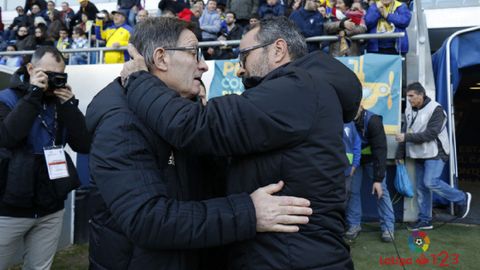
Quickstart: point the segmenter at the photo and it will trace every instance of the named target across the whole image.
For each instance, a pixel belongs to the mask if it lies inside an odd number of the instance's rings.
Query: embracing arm
[[[145,248],[168,249],[182,249],[206,247],[224,244],[248,239],[254,237],[256,223],[254,206],[248,194],[233,195],[223,198],[195,202],[191,201],[179,201],[168,197],[165,182],[154,157],[153,149],[146,148],[147,143],[135,125],[128,123],[134,116],[117,113],[104,119],[95,132],[92,146],[90,166],[92,177],[98,187],[104,201],[122,230],[130,240]]]
[[[178,148],[205,154],[211,154],[221,156],[242,155],[275,149],[297,143],[307,136],[316,110],[316,103],[308,101],[317,98],[308,91],[301,95],[296,92],[298,80],[292,79],[284,79],[277,81],[275,89],[269,86],[257,87],[241,95],[232,95],[211,99],[205,107],[180,97],[177,93],[169,89],[157,78],[146,72],[139,72],[131,75],[127,87],[128,105],[133,112],[166,141]],[[291,110],[292,106],[299,108],[296,112]]]

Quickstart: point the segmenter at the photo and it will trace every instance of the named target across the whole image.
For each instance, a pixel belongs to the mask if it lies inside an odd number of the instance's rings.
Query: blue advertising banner
[[[337,59],[354,71],[361,82],[363,87],[363,93],[362,104],[364,108],[382,116],[386,134],[395,134],[400,131],[401,111],[401,98],[402,68],[401,57],[397,55],[366,54],[358,57],[339,57]]]
[[[212,98],[229,94],[241,94],[244,90],[241,78],[237,77],[236,74],[239,69],[239,64],[237,59],[233,60],[216,60],[214,66],[214,76],[211,83],[208,98]]]
[[[401,57],[397,55],[366,54],[358,57],[339,57],[337,59],[354,71],[361,82],[363,87],[363,94],[362,103],[364,108],[382,116],[386,134],[395,134],[400,131],[401,109],[401,88],[402,68]],[[239,67],[238,60],[229,60],[215,61],[215,67],[213,79],[210,85],[210,91],[208,97],[211,98],[228,94],[241,94],[244,89],[241,79],[236,76]]]

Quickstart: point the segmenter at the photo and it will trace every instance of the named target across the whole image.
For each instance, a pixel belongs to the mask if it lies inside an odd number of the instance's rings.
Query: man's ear
[[[163,71],[167,71],[168,67],[169,60],[170,60],[168,56],[166,51],[162,48],[157,48],[154,52],[153,54],[154,66],[159,70]]]
[[[30,78],[31,77],[32,77],[34,71],[33,70],[34,68],[32,64],[31,63],[27,63],[26,68]]]
[[[285,40],[280,38],[275,41],[273,45],[274,47],[274,54],[275,52],[274,59],[275,63],[281,63],[287,60],[290,61],[290,57],[288,51],[288,46]]]

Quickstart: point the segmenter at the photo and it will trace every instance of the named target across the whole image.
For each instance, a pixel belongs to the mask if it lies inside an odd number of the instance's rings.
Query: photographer
[[[23,269],[49,269],[52,263],[61,231],[64,211],[64,202],[69,192],[79,186],[79,179],[71,159],[63,149],[66,143],[76,152],[89,153],[90,141],[86,128],[84,116],[77,107],[78,103],[68,85],[64,60],[60,52],[55,47],[45,46],[37,49],[33,54],[31,63],[21,68],[13,75],[10,88],[0,91],[0,240],[0,269],[6,269],[22,241],[25,248],[23,256],[24,262]]]

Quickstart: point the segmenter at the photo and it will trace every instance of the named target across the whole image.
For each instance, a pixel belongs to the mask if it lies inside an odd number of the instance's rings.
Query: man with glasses
[[[205,108],[179,96],[177,92],[166,89],[153,74],[142,71],[131,74],[126,85],[128,105],[142,121],[173,146],[193,154],[203,154],[232,157],[227,180],[227,194],[250,192],[262,186],[274,183],[278,179],[283,179],[286,183],[281,195],[297,196],[309,199],[314,210],[307,224],[301,226],[299,232],[288,234],[273,232],[257,234],[254,239],[231,244],[228,269],[353,269],[348,246],[343,240],[344,224],[345,178],[344,173],[347,163],[342,138],[344,122],[351,121],[357,112],[362,92],[361,85],[353,72],[340,62],[321,52],[308,54],[305,40],[291,21],[284,17],[278,17],[263,21],[246,33],[240,43],[240,67],[237,74],[242,77],[246,90],[242,95],[231,95],[210,99]],[[142,45],[137,53],[133,47],[129,50],[134,60],[124,65],[123,77],[150,60]]]
[[[238,241],[247,241],[255,236],[256,231],[294,232],[300,230],[295,224],[305,224],[312,210],[308,207],[309,201],[302,198],[271,196],[283,188],[282,182],[221,198],[207,199],[210,195],[205,192],[213,179],[201,177],[200,163],[204,158],[185,154],[163,140],[134,113],[128,108],[126,92],[119,77],[97,95],[87,109],[87,127],[93,135],[92,151],[90,157],[90,166],[93,189],[92,193],[93,213],[90,224],[90,269],[180,269],[191,270],[200,269],[201,248],[223,245]],[[131,41],[145,56],[144,67],[152,76],[156,85],[166,89],[175,89],[176,93],[186,100],[199,94],[200,78],[207,68],[198,48],[198,40],[183,21],[173,18],[160,17],[148,19],[137,25]],[[225,269],[221,268],[204,267],[201,269]],[[214,262],[222,259],[217,257]]]

